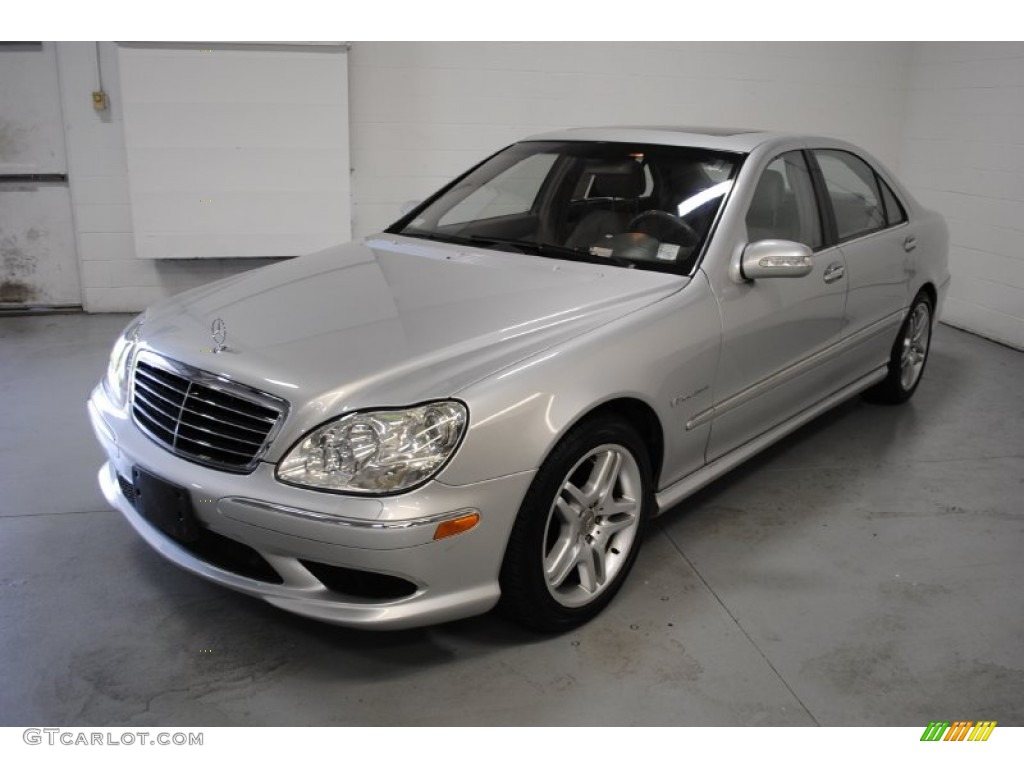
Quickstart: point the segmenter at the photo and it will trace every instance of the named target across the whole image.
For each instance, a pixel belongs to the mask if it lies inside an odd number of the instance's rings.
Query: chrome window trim
[[[845,240],[838,240],[834,247],[842,248],[844,246],[856,243],[878,235],[890,233],[895,231],[902,227],[908,227],[910,223],[908,215],[908,219],[900,223],[883,228],[860,234]]]
[[[824,146],[812,146],[807,149],[817,167],[822,183],[826,185],[822,192],[824,197],[828,199],[828,203],[834,220],[834,205],[829,194],[826,181],[817,158],[817,153],[823,151],[840,152],[851,155],[861,161],[872,171],[876,178],[876,186],[878,181],[885,183],[902,208],[905,215],[905,220],[889,226],[887,220],[882,227],[845,238],[841,238],[836,230],[834,245],[839,247],[865,239],[872,236],[896,230],[900,227],[909,225],[911,220],[911,208],[891,180],[887,178],[876,165],[857,153],[848,149]],[[880,202],[884,191],[879,187]],[[884,202],[882,202],[883,215],[885,211]]]
[[[148,348],[142,348],[135,356],[130,368],[128,405],[133,424],[158,445],[170,453],[193,463],[236,474],[249,474],[257,467],[279,434],[288,416],[290,406],[287,400],[251,387],[224,376],[200,369],[185,363],[160,355]],[[231,465],[203,459],[169,444],[150,430],[135,417],[136,369],[140,361],[183,378],[189,381],[275,411],[278,415],[262,444],[254,454],[252,460],[246,465]]]

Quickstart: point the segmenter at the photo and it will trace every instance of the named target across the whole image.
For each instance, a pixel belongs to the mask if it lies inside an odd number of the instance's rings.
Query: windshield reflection
[[[522,142],[500,152],[454,182],[435,199],[414,210],[388,232],[441,241],[549,257],[588,261],[682,273],[689,272],[699,255],[742,162],[742,155],[695,148],[607,142],[547,142]]]

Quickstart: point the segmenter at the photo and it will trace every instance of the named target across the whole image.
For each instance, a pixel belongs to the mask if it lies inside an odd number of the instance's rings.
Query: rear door
[[[917,245],[903,207],[889,187],[863,158],[848,151],[835,149],[816,149],[813,153],[824,189],[826,211],[832,219],[835,236],[845,259],[848,288],[842,335],[847,342],[844,362],[850,370],[864,373],[886,362],[904,311],[909,303],[909,253]]]
[[[0,43],[0,308],[18,308],[37,305],[72,306],[81,304],[80,284],[74,238],[55,50],[55,43]]]

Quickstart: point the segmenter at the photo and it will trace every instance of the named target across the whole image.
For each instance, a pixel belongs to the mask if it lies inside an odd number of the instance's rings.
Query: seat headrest
[[[594,176],[588,197],[635,198],[642,194],[646,185],[646,181],[641,164],[631,160],[624,163],[613,165],[607,165],[593,169]]]

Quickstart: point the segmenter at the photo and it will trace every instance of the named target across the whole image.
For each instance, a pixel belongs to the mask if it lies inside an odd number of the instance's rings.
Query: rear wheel
[[[554,632],[576,627],[597,615],[619,590],[636,558],[646,518],[653,503],[649,460],[644,443],[629,424],[616,418],[586,422],[573,430],[554,449],[537,474],[525,498],[512,531],[501,572],[502,608],[519,622],[535,630]]]
[[[876,402],[895,404],[906,402],[915,392],[924,370],[929,352],[933,317],[933,307],[929,296],[922,291],[916,297],[895,341],[890,358],[887,377],[877,385],[866,392],[866,397]]]

